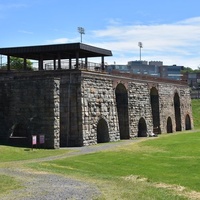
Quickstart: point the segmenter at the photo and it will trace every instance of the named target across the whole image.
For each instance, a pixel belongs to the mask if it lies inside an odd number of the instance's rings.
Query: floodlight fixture
[[[78,31],[80,34],[81,40],[81,44],[82,42],[82,35],[85,34],[85,29],[82,27],[78,27]]]

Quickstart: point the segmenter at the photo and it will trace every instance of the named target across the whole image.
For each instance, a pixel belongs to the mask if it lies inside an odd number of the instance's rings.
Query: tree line
[[[11,56],[10,59],[10,69],[13,70],[24,70],[24,59],[22,58],[15,57]],[[28,58],[26,61],[26,70],[31,71],[33,71],[33,64]],[[5,64],[1,66],[1,69],[6,70],[7,68],[7,64]]]

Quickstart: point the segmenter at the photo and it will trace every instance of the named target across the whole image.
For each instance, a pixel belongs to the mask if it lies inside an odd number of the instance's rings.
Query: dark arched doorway
[[[28,133],[27,129],[25,125],[21,123],[14,125],[13,131],[11,135],[11,137],[28,137]]]
[[[138,137],[147,137],[147,126],[145,121],[144,118],[140,118],[138,125]]]
[[[187,130],[191,130],[192,129],[191,126],[191,122],[190,117],[187,113],[185,120],[185,129]]]
[[[167,133],[172,133],[173,131],[172,122],[171,117],[168,117],[167,122],[167,128],[166,126]]]
[[[117,85],[115,92],[116,98],[116,102],[118,115],[119,125],[120,135],[120,139],[129,139],[129,125],[128,108],[128,94],[126,89],[124,85],[120,83],[120,84]]]
[[[153,127],[154,133],[160,134],[161,133],[160,126],[160,119],[159,104],[159,99],[158,90],[154,87],[153,87],[150,92],[150,97],[151,105],[152,113],[153,123]]]
[[[176,127],[176,131],[181,131],[181,120],[180,105],[180,99],[178,93],[175,93],[174,98],[174,103],[175,117]]]
[[[108,126],[106,121],[102,118],[101,118],[98,123],[97,126],[97,143],[101,143],[108,142],[110,141],[109,134]]]
[[[14,146],[29,147],[30,145],[30,139],[27,126],[26,125],[22,123],[18,123],[18,124],[13,125],[12,130],[12,132],[8,140],[8,144],[12,146]]]

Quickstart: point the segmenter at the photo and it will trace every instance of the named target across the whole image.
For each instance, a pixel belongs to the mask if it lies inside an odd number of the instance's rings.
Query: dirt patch
[[[163,183],[155,183],[154,186],[158,188],[163,188],[171,190],[177,192],[177,194],[187,197],[189,199],[196,200],[200,200],[200,192],[194,191],[187,191],[187,189],[185,187],[176,185],[172,185]]]
[[[188,191],[184,186],[168,184],[164,183],[151,183],[148,178],[142,177],[138,175],[130,175],[122,178],[125,179],[123,180],[134,182],[134,183],[139,182],[147,182],[152,186],[157,188],[161,188],[166,189],[172,191],[173,191],[177,194],[181,196],[184,196],[189,199],[194,200],[200,200],[200,192],[194,191]]]

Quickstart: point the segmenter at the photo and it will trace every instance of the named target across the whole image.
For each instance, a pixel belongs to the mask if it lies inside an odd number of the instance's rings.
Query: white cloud
[[[25,34],[32,34],[34,33],[29,31],[23,30],[19,30],[18,32]]]
[[[94,36],[101,42],[95,43],[95,45],[112,50],[114,55],[112,60],[118,60],[120,59],[124,61],[127,58],[126,62],[124,64],[128,62],[130,58],[130,55],[132,52],[133,58],[137,57],[139,49],[138,44],[140,40],[143,44],[144,48],[142,50],[143,54],[143,58],[150,60],[162,60],[166,64],[176,64],[185,66],[189,66],[195,68],[199,66],[200,62],[200,17],[195,17],[171,24],[162,24],[140,25],[123,26],[118,24],[107,27],[105,30],[97,30],[93,32]],[[123,58],[119,58],[122,54],[124,55]],[[124,54],[130,54],[126,57]]]

